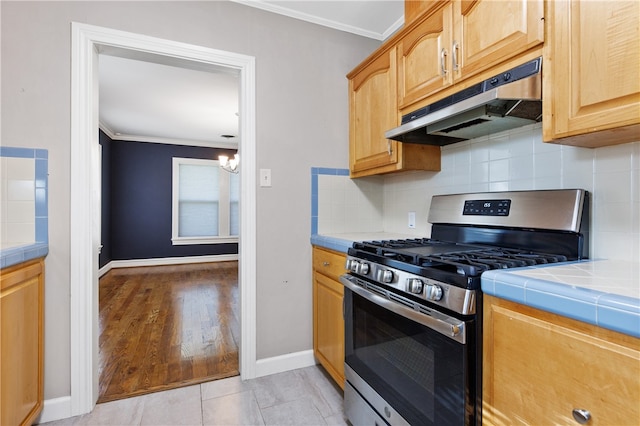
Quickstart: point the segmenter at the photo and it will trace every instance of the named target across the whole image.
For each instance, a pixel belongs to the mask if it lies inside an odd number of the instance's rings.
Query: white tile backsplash
[[[332,234],[350,232],[378,232],[382,231],[383,200],[382,179],[378,177],[351,180],[348,176],[319,174],[318,179],[318,234]]]
[[[500,134],[442,148],[442,170],[435,179],[425,172],[386,176],[384,184],[384,230],[388,232],[405,232],[420,235],[425,226],[418,225],[415,231],[406,227],[406,216],[408,211],[416,211],[418,220],[426,220],[431,196],[435,194],[462,192],[571,188],[583,188],[592,193],[591,224],[591,258],[607,258],[640,262],[640,142],[595,149],[591,149],[543,143],[540,123]],[[426,201],[420,209],[415,210],[415,200],[389,196],[400,186],[417,184],[421,195]],[[468,185],[458,169],[453,174],[451,169],[467,151],[470,161]]]
[[[319,202],[318,234],[352,232],[386,232],[425,236],[431,235],[427,216],[432,195],[451,193],[542,189],[582,188],[591,193],[590,257],[640,262],[640,142],[593,149],[543,143],[541,123],[497,134],[442,147],[442,170],[438,172],[411,172],[351,180],[346,176],[319,176],[318,186]],[[409,211],[416,212],[416,229],[408,229],[407,218]]]
[[[35,242],[35,160],[30,158],[0,157],[1,180],[0,201],[2,208],[0,212],[0,240],[3,246]]]

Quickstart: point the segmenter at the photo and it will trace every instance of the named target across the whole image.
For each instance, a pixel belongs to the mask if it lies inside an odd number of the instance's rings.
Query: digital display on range
[[[464,206],[463,215],[492,216],[509,216],[511,200],[507,199],[502,200],[466,200]]]

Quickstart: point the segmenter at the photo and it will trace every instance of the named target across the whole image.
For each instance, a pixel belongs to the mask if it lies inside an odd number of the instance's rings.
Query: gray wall
[[[71,21],[80,22],[255,56],[257,77],[257,168],[272,168],[272,188],[257,188],[257,355],[259,359],[310,349],[312,345],[311,264],[310,233],[310,168],[314,166],[348,168],[348,99],[346,74],[378,46],[379,42],[225,1],[185,2],[20,2],[1,1],[1,141],[4,146],[45,148],[49,150],[49,232],[50,250],[46,262],[45,331],[45,400],[70,394],[69,314],[70,246],[70,111]]]

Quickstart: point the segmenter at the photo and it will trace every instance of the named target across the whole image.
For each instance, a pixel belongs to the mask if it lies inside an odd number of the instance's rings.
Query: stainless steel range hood
[[[403,116],[402,125],[386,132],[384,137],[402,142],[435,145],[441,146],[490,134],[495,133],[540,121],[542,116],[541,87],[541,69],[542,57],[534,60],[477,84],[440,101]]]

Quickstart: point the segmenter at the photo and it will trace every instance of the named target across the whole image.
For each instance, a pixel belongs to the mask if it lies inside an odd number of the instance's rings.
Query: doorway
[[[240,373],[243,379],[255,377],[256,361],[255,332],[256,310],[256,247],[255,104],[255,59],[248,56],[84,24],[72,23],[72,90],[71,135],[71,269],[70,283],[71,299],[70,325],[71,353],[71,392],[70,409],[72,417],[92,411],[98,397],[98,254],[100,241],[100,178],[98,132],[98,56],[101,46],[113,47],[240,70],[240,136],[239,151],[243,160],[241,181],[239,258],[240,328]]]

